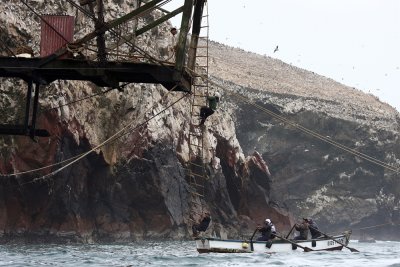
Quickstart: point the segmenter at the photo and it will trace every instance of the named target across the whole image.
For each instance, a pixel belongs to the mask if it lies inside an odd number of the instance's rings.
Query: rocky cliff
[[[393,108],[372,96],[311,72],[290,65],[274,59],[215,43],[211,49],[211,72],[218,81],[227,81],[228,93],[235,109],[235,123],[238,139],[245,154],[259,150],[270,169],[272,182],[271,197],[279,206],[287,208],[296,218],[312,217],[327,231],[353,228],[355,235],[359,234],[360,228],[375,226],[364,230],[377,238],[387,239],[398,238],[399,220],[399,181],[397,173],[378,164],[374,164],[291,126],[246,102],[240,101],[231,91],[238,92],[264,108],[310,130],[352,149],[366,154],[399,169],[399,113]]]
[[[372,96],[320,76],[273,59],[211,42],[210,53],[210,73],[214,82],[222,86],[210,88],[221,92],[223,101],[218,112],[207,121],[204,133],[206,170],[210,178],[205,186],[205,208],[211,212],[213,219],[209,234],[225,237],[248,236],[258,222],[269,216],[280,229],[288,229],[294,218],[306,216],[315,218],[324,230],[333,231],[389,223],[382,234],[395,237],[399,220],[399,183],[397,174],[363,160],[300,132],[272,118],[237,98],[232,92],[239,93],[263,107],[330,138],[395,166],[399,166],[398,114],[395,110]],[[40,138],[36,144],[26,137],[1,137],[1,158],[0,225],[2,240],[13,240],[18,237],[30,240],[123,241],[153,238],[187,238],[190,234],[190,214],[193,210],[189,200],[189,184],[186,170],[188,161],[189,98],[185,97],[172,107],[162,111],[181,97],[182,93],[169,93],[160,85],[137,84],[126,86],[123,91],[103,89],[85,82],[58,81],[46,86],[40,99],[39,127],[47,129],[52,135],[48,138]],[[0,34],[10,47],[29,44],[37,56],[39,49],[39,21],[22,4],[8,5],[0,3]],[[23,117],[26,85],[21,80],[1,79],[1,93],[2,123],[20,122]],[[170,23],[164,23],[155,30],[140,37],[135,41],[157,57],[162,57]],[[43,13],[62,13],[75,14],[71,6],[54,1],[32,1],[32,6]],[[121,11],[134,7],[108,0],[107,19],[121,15]],[[77,37],[82,36],[89,30],[81,25],[89,22],[80,14],[77,18]],[[93,149],[90,154],[70,166],[58,171],[68,160]],[[152,21],[160,15],[153,11],[144,19]],[[30,171],[44,166],[52,166],[35,172]],[[15,177],[6,174],[21,173]]]

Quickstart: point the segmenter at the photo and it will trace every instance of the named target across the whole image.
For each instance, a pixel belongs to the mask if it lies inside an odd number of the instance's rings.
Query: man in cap
[[[296,222],[295,227],[295,228],[298,232],[299,230],[299,235],[298,235],[293,239],[296,240],[307,240],[308,236],[308,231],[309,229],[308,220],[305,218],[304,217],[302,223],[298,224]]]
[[[202,106],[200,109],[200,126],[204,124],[207,118],[208,117],[214,113],[220,100],[221,95],[217,92],[212,96],[208,96],[207,98],[208,106]]]
[[[321,237],[322,235],[318,229],[318,225],[315,222],[315,221],[310,218],[308,218],[307,221],[309,228],[309,230],[311,234],[312,239],[315,239]]]
[[[171,36],[170,37],[168,48],[168,58],[167,60],[175,61],[175,58],[176,48],[178,40],[178,32],[176,28],[174,27],[170,29]]]

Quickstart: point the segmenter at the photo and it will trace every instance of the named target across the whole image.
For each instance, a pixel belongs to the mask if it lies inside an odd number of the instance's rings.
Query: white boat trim
[[[310,249],[312,251],[326,251],[341,250],[343,247],[342,243],[347,246],[350,238],[351,232],[346,232],[339,235],[333,236],[333,239],[329,238],[323,238],[308,240],[302,240],[298,241],[294,240],[290,240],[290,242],[276,238],[270,242],[262,241],[236,240],[232,240],[212,238],[195,238],[198,253],[211,253],[209,252],[218,253],[273,253],[297,251],[306,251],[302,247]],[[339,242],[333,240],[334,239]]]

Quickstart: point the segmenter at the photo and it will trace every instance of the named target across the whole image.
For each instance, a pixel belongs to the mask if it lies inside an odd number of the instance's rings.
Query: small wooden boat
[[[226,240],[214,238],[195,238],[198,253],[207,253],[211,252],[218,253],[265,253],[288,252],[296,250],[303,251],[327,251],[342,250],[343,245],[347,246],[350,239],[351,231],[347,231],[342,234],[334,236],[330,238],[325,237],[311,240],[285,240],[277,238],[271,241],[260,241],[238,240]]]

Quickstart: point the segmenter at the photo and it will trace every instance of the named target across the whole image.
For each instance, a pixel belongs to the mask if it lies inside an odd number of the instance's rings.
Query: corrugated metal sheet
[[[65,15],[43,15],[42,18],[47,22],[41,21],[41,36],[40,53],[41,57],[47,56],[53,53],[63,46],[67,43],[73,41],[74,27],[74,17]],[[47,25],[50,24],[51,26]]]

